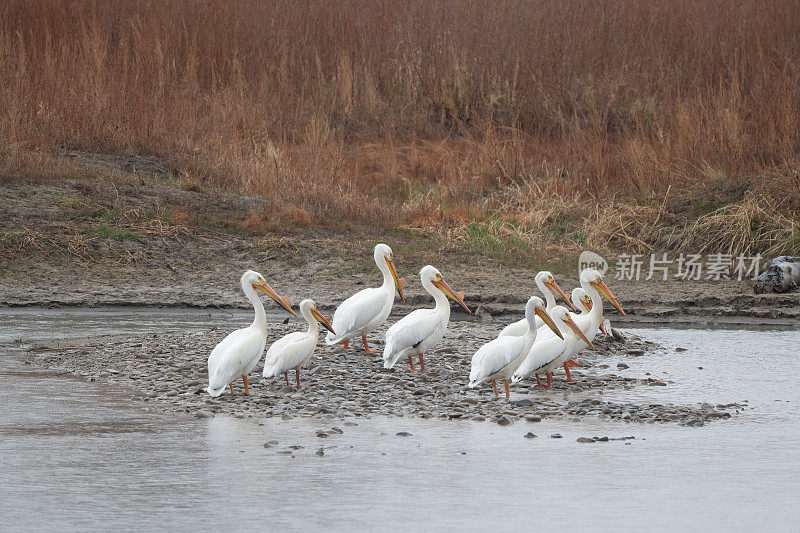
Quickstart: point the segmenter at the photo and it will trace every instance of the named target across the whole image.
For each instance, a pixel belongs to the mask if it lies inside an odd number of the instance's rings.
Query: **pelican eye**
[[[442,278],[441,275],[437,273],[436,275],[436,279],[439,281],[441,281]]]

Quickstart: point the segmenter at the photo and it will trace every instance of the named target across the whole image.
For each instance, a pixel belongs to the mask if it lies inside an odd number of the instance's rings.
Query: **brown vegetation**
[[[247,227],[271,232],[293,225],[359,221],[436,231],[481,247],[497,246],[502,250],[546,245],[612,247],[640,250],[680,246],[686,237],[696,247],[800,253],[800,1],[784,0],[726,2],[617,0],[553,2],[371,1],[206,1],[184,0],[113,2],[7,0],[0,5],[0,175],[63,174],[52,155],[62,149],[157,155],[187,182],[267,195],[274,206],[248,220]]]

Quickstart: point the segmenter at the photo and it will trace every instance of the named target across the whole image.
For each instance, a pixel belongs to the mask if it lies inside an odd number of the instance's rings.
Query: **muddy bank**
[[[312,229],[296,229],[290,220],[279,233],[250,223],[269,206],[267,198],[201,190],[167,180],[165,170],[129,175],[124,158],[117,174],[104,174],[104,179],[66,179],[41,183],[5,181],[0,186],[0,307],[23,306],[53,307],[148,306],[186,306],[204,308],[248,308],[237,281],[244,269],[260,270],[277,290],[297,302],[308,296],[318,300],[320,308],[330,311],[348,295],[364,287],[380,284],[380,276],[371,260],[374,243],[385,242],[392,245],[399,273],[407,279],[407,304],[396,307],[402,313],[431,301],[420,285],[417,272],[426,264],[437,265],[454,288],[465,291],[467,303],[494,316],[519,316],[528,297],[536,292],[534,276],[539,269],[551,269],[567,292],[577,284],[577,263],[558,250],[544,254],[545,260],[522,266],[510,258],[489,258],[468,244],[445,241],[432,234],[376,227],[352,227],[342,222]],[[622,281],[608,273],[608,282],[634,320],[702,321],[784,321],[800,319],[800,293],[754,294],[751,283],[732,281]],[[135,168],[150,168],[148,162],[135,160]],[[112,173],[109,162],[91,160]],[[617,322],[615,309],[608,309],[608,316]]]
[[[552,390],[542,390],[530,379],[512,386],[511,400],[493,397],[490,384],[473,390],[467,388],[471,356],[479,346],[496,335],[501,326],[455,321],[438,348],[425,359],[432,372],[411,372],[406,362],[391,370],[385,370],[379,357],[361,352],[357,342],[346,353],[342,347],[320,346],[302,374],[302,391],[286,384],[283,377],[266,380],[260,377],[261,363],[251,375],[251,397],[243,396],[241,383],[234,383],[237,394],[211,398],[205,393],[207,356],[226,331],[148,334],[132,337],[102,337],[77,342],[65,348],[42,345],[28,347],[25,358],[33,364],[76,374],[88,379],[134,387],[144,400],[203,417],[221,413],[242,417],[312,417],[326,420],[383,415],[398,417],[487,420],[504,425],[518,421],[535,422],[546,418],[573,417],[595,417],[636,422],[661,422],[697,426],[722,418],[728,418],[746,406],[738,404],[713,405],[707,404],[683,405],[608,401],[602,393],[639,387],[670,387],[672,383],[647,376],[623,377],[615,375],[616,368],[625,368],[625,361],[661,349],[656,344],[632,335],[620,340],[598,339],[596,350],[583,352],[576,360],[582,365],[572,373],[578,383],[566,383],[562,372],[556,373]],[[271,326],[270,339],[298,328],[297,324]],[[371,338],[381,339],[385,329]]]

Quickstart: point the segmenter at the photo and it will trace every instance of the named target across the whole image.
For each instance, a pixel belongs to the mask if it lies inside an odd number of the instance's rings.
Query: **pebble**
[[[559,439],[564,437],[559,433],[558,433],[551,434],[550,438]]]
[[[594,439],[585,437],[581,437],[577,439],[577,442],[582,443],[591,443],[595,442]]]
[[[535,438],[538,436],[531,432],[529,432],[524,435],[524,438],[530,439]]]
[[[602,374],[609,362],[627,355],[656,352],[660,347],[631,334],[621,341],[597,337],[595,350],[582,352],[580,361],[583,366],[575,371],[579,384],[566,384],[561,373],[555,376],[552,390],[539,389],[531,379],[512,386],[523,397],[513,402],[493,398],[491,385],[469,390],[467,385],[472,353],[498,333],[503,324],[480,325],[474,322],[450,322],[448,333],[431,355],[429,364],[435,373],[410,372],[406,363],[387,372],[378,361],[350,354],[346,357],[334,357],[327,347],[320,347],[304,373],[304,390],[284,385],[283,376],[264,380],[255,370],[250,377],[252,396],[243,396],[240,382],[234,383],[235,393],[212,398],[202,388],[207,379],[205,365],[197,364],[219,341],[219,334],[211,330],[143,335],[115,344],[102,337],[85,343],[91,348],[29,351],[30,359],[39,366],[74,373],[86,379],[113,380],[115,386],[127,385],[139,391],[137,399],[158,405],[157,410],[168,406],[202,419],[221,414],[243,419],[256,417],[289,420],[299,417],[316,419],[329,426],[332,418],[340,418],[342,428],[355,424],[354,420],[376,416],[431,418],[451,420],[493,421],[509,425],[518,420],[539,422],[546,418],[569,420],[594,416],[630,422],[667,422],[678,424],[697,419],[703,423],[730,416],[746,406],[741,403],[721,403],[718,407],[692,404],[671,404],[651,406],[652,395],[646,400],[608,401],[599,399],[604,392],[625,391],[641,386],[665,386],[666,382]],[[270,324],[277,336],[296,330],[296,324]],[[336,427],[319,431],[327,437],[340,434]],[[373,334],[377,343],[386,329],[380,329]]]
[[[507,416],[503,415],[503,416],[498,417],[496,421],[498,425],[505,426],[510,424],[511,422],[509,418]]]
[[[413,436],[413,434],[409,432],[403,431],[401,431],[396,433],[396,436],[400,436],[404,437],[409,436]]]
[[[624,363],[618,363],[617,366],[618,369],[628,369],[629,367],[630,366]]]
[[[321,446],[315,453],[316,456],[320,456],[320,457],[324,456],[324,450]]]

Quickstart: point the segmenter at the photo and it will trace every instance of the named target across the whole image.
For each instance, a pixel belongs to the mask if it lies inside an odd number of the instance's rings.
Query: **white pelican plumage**
[[[516,383],[531,372],[536,374],[538,384],[543,385],[538,375],[545,372],[547,376],[547,388],[551,388],[552,371],[559,363],[559,357],[566,352],[570,354],[579,339],[583,339],[588,345],[593,346],[583,333],[575,322],[572,314],[564,307],[559,305],[553,308],[550,315],[563,335],[563,339],[555,335],[542,335],[533,345],[526,358],[512,376],[512,382]]]
[[[575,308],[566,295],[555,280],[551,272],[547,271],[540,271],[534,279],[539,290],[544,296],[548,313],[556,306],[556,301],[553,292],[556,292],[570,307]],[[507,336],[517,336],[524,335],[527,330],[527,322],[524,318],[507,326],[499,333],[498,337]],[[536,316],[536,327],[539,328],[544,324],[541,318]]]
[[[432,309],[419,309],[412,312],[390,327],[386,334],[386,341],[383,355],[384,367],[388,369],[393,367],[401,357],[408,357],[412,372],[417,370],[414,367],[412,356],[418,355],[422,372],[427,370],[424,364],[423,354],[435,346],[442,338],[449,322],[450,306],[447,297],[451,298],[467,311],[472,313],[463,300],[463,292],[456,292],[443,280],[439,271],[432,266],[428,265],[421,269],[420,278],[425,289],[434,299],[437,305]]]
[[[469,387],[473,388],[484,382],[491,381],[495,396],[498,396],[496,381],[504,381],[506,397],[509,400],[509,379],[527,356],[536,339],[537,331],[535,321],[538,316],[556,335],[561,336],[560,332],[545,308],[545,303],[540,297],[532,296],[526,304],[525,311],[527,330],[524,335],[499,337],[483,345],[472,357]]]
[[[219,396],[229,385],[231,393],[233,393],[232,381],[241,377],[244,383],[245,394],[250,395],[246,377],[259,360],[264,349],[268,331],[264,307],[255,290],[261,290],[291,314],[297,316],[291,308],[288,298],[279,296],[265,281],[260,273],[248,269],[241,277],[241,286],[246,296],[253,306],[255,313],[254,321],[249,327],[235,330],[223,339],[213,350],[208,360],[209,385],[206,390],[213,397]]]
[[[334,334],[334,329],[325,317],[319,312],[314,301],[310,299],[305,299],[299,305],[300,313],[309,325],[307,331],[299,331],[288,334],[274,342],[267,351],[264,364],[263,377],[268,378],[284,373],[287,386],[289,383],[287,371],[291,369],[295,369],[297,389],[300,389],[300,369],[309,361],[313,354],[319,337],[319,323],[329,331]]]
[[[405,281],[398,278],[393,261],[393,256],[391,248],[385,244],[377,244],[374,250],[374,260],[383,275],[383,283],[381,287],[364,289],[351,296],[341,303],[334,313],[331,325],[336,334],[331,332],[327,334],[325,341],[329,346],[341,342],[347,350],[350,339],[361,336],[365,352],[372,353],[380,353],[369,348],[366,335],[378,328],[385,322],[391,311],[394,302],[395,290],[405,303],[403,292]]]

